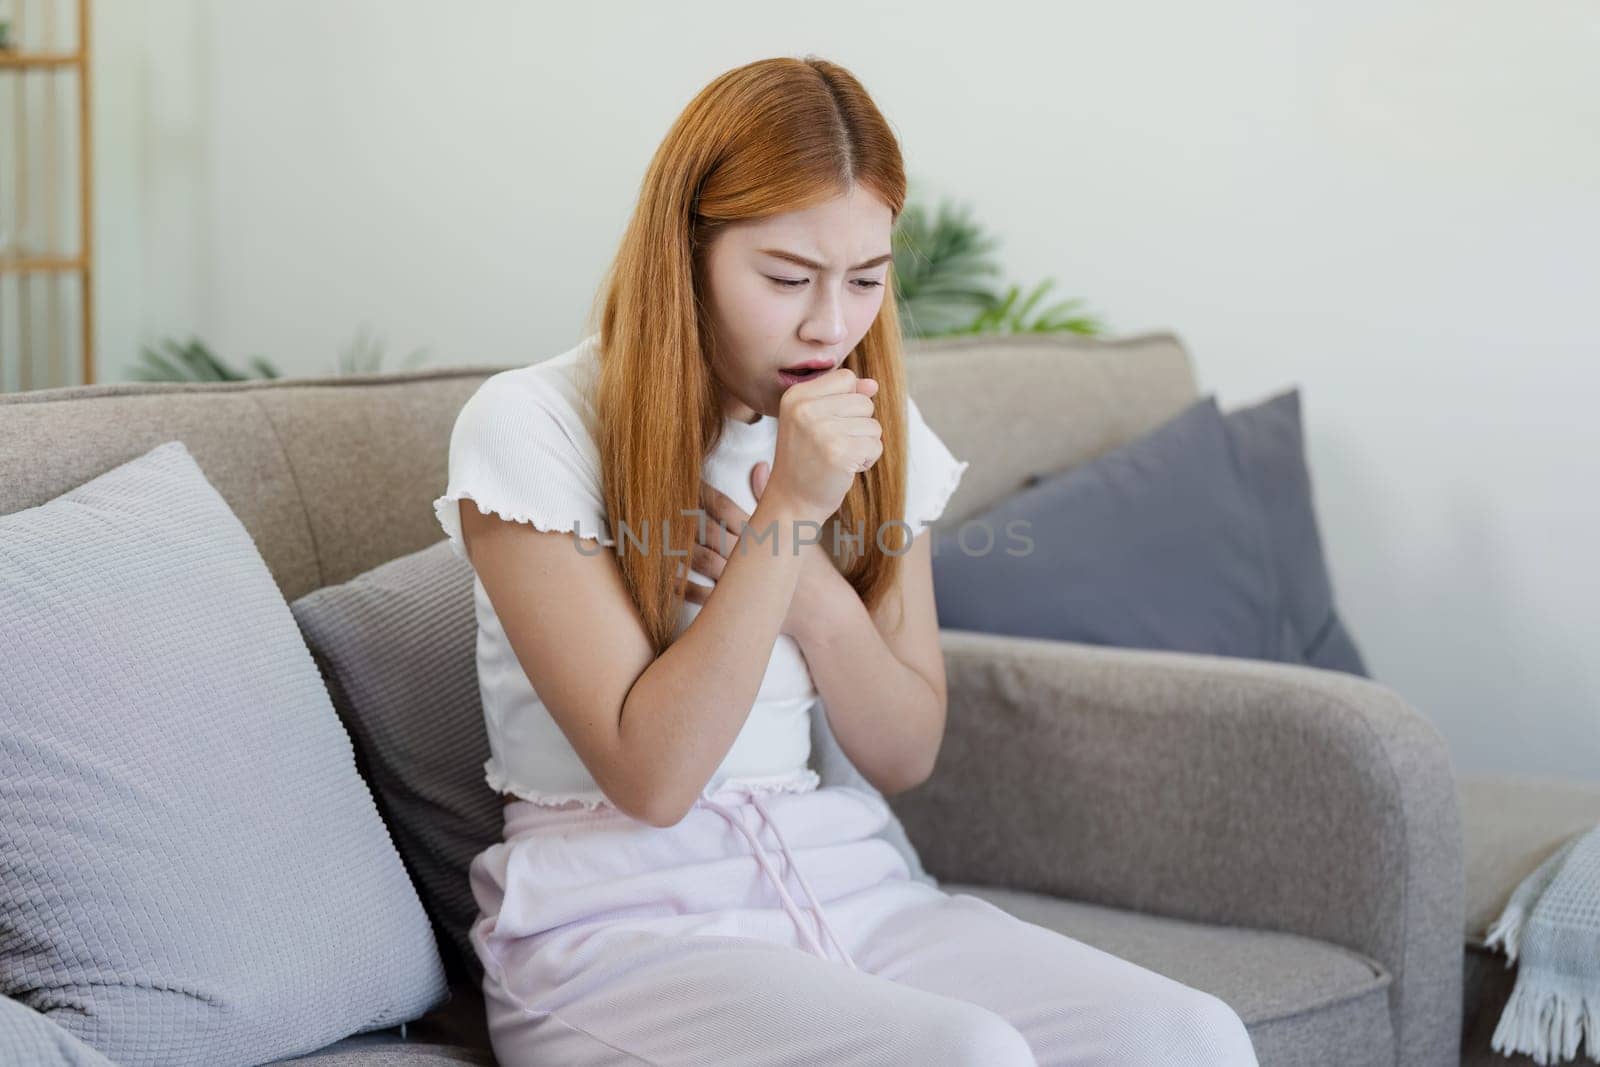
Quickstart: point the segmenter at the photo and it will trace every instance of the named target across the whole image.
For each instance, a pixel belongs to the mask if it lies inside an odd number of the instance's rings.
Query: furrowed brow
[[[827,269],[826,265],[794,253],[779,249],[759,249],[761,253],[785,260],[810,269],[822,271]],[[892,253],[886,253],[852,267],[848,270],[855,271],[872,268],[892,260]]]

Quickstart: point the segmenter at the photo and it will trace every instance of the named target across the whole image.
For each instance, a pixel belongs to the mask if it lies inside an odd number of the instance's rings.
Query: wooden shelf
[[[79,66],[82,62],[81,53],[75,52],[66,53],[54,52],[23,52],[11,50],[0,50],[0,69],[50,69]]]
[[[8,310],[5,334],[7,347],[0,351],[0,381],[10,383],[11,337],[18,339],[16,379],[22,390],[96,382],[95,370],[93,177],[90,0],[15,0],[7,5],[12,36],[9,47],[0,50],[0,81],[16,86],[16,107],[0,117],[0,136],[13,163],[0,195],[6,202],[8,248],[0,248],[0,291],[22,295],[14,325]],[[60,172],[70,160],[69,149],[56,134],[76,117],[76,201],[79,235],[73,252],[70,238],[59,235],[60,202],[73,192],[69,179]],[[63,358],[64,341],[72,339],[58,312],[58,302],[75,275],[77,282],[78,358]],[[69,8],[76,8],[76,42],[55,31]],[[39,148],[44,166],[31,166],[33,131],[47,132]],[[31,71],[59,75],[40,79],[35,87],[48,92],[25,92]],[[44,380],[34,380],[41,351],[50,353]],[[35,302],[44,303],[42,321],[33,324]],[[21,81],[9,83],[6,74],[23,76]],[[32,176],[35,170],[43,173],[36,186]],[[76,93],[58,93],[75,85]]]
[[[0,274],[13,274],[67,272],[82,270],[87,266],[83,257],[48,256],[30,256],[24,257],[0,255]]]

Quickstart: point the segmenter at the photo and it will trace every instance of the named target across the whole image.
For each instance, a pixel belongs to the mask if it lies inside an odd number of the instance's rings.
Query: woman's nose
[[[803,335],[806,339],[828,344],[838,344],[844,339],[847,329],[840,300],[836,295],[821,294],[811,308],[803,329]]]

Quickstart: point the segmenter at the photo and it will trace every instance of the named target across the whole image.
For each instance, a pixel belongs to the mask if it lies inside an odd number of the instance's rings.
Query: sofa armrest
[[[936,768],[927,783],[890,800],[928,870],[940,880],[1000,885],[1191,920],[1290,932],[1349,947],[1378,961],[1394,975],[1390,996],[1400,1063],[1424,1064],[1442,1036],[1459,1040],[1464,916],[1463,847],[1455,779],[1446,744],[1432,724],[1391,689],[1355,675],[1237,658],[1114,648],[946,630],[941,637],[947,668],[950,718]]]

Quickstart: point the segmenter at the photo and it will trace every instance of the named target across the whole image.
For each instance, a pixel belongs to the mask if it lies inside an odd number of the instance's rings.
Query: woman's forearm
[[[759,502],[749,526],[696,619],[640,675],[626,695],[619,724],[619,738],[631,770],[627,778],[646,793],[635,805],[652,824],[670,825],[682,818],[731,748],[752,709],[801,574],[803,561],[796,547],[796,512],[775,495]]]
[[[794,635],[802,650],[824,705],[835,740],[863,776],[884,794],[895,794],[922,782],[931,772],[943,734],[944,714],[935,691],[922,675],[898,659],[879,631],[869,611],[843,576],[833,572],[837,582],[830,581],[815,592],[815,602],[807,606],[805,627]]]

